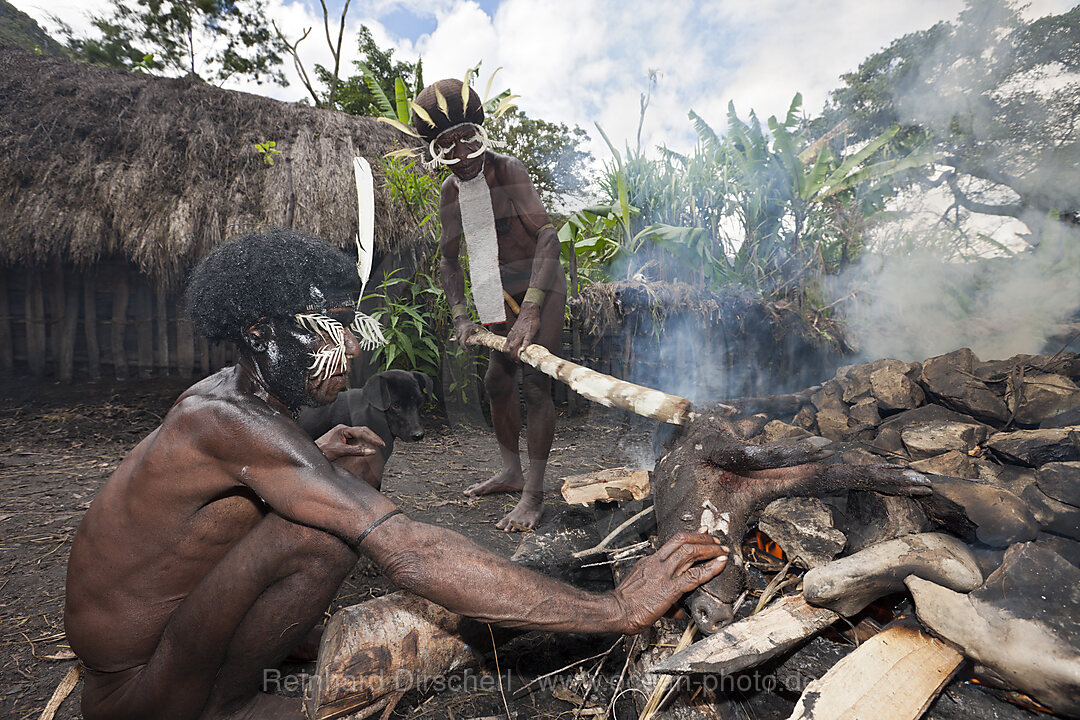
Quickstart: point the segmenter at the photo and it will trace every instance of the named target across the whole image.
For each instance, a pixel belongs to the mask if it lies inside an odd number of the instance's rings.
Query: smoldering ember
[[[161,17],[115,0],[116,15],[94,23],[103,36],[56,43],[27,16],[0,0],[0,312],[0,569],[3,715],[21,718],[503,718],[893,720],[1080,718],[1080,148],[1074,137],[1080,110],[1080,8],[1036,19],[1012,0],[967,0],[958,17],[900,38],[845,76],[818,115],[795,93],[786,114],[765,121],[733,100],[721,119],[689,113],[694,149],[641,146],[662,73],[642,81],[636,146],[599,131],[611,157],[585,153],[586,131],[528,116],[482,64],[434,82],[361,29],[358,76],[338,67],[305,72],[303,47],[257,3],[235,2],[239,17],[208,9],[204,31],[270,38],[262,55],[195,57],[196,33],[156,45]],[[286,53],[312,96],[301,104],[214,87],[236,73],[268,78]],[[336,62],[342,55],[325,8],[326,38]]]

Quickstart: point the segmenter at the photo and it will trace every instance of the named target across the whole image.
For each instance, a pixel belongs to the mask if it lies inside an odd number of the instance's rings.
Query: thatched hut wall
[[[717,293],[683,283],[625,281],[590,285],[570,302],[572,316],[582,335],[582,359],[588,366],[630,381],[689,398],[694,403],[718,402],[726,399],[786,392],[812,385],[833,373],[842,359],[842,345],[809,327],[803,317],[792,308],[767,302],[748,292],[733,290]]]
[[[393,265],[412,264],[431,248],[404,207],[392,201],[379,168],[380,158],[401,144],[395,129],[368,119],[216,88],[191,80],[158,78],[36,55],[13,48],[0,48],[0,225],[0,373],[55,375],[65,379],[86,375],[210,371],[230,360],[231,349],[200,347],[178,306],[185,273],[214,246],[244,231],[273,226],[294,227],[350,249],[358,224],[352,157],[367,157],[376,174],[376,248],[380,257],[394,257]],[[273,140],[272,165],[255,146]]]

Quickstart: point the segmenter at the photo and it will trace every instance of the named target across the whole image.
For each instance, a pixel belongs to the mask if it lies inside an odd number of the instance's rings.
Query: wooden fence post
[[[120,380],[126,379],[128,375],[125,342],[129,293],[127,273],[126,269],[121,268],[114,286],[111,338],[112,359],[116,378]]]
[[[136,275],[135,316],[138,368],[138,377],[143,378],[149,378],[153,376],[154,359],[153,306],[152,293],[147,280],[144,276]]]
[[[47,288],[48,324],[47,322],[49,356],[52,362],[52,370],[55,376],[60,376],[62,357],[62,344],[61,339],[65,306],[65,289],[63,281],[63,267],[58,257],[49,262]]]
[[[195,340],[191,323],[184,317],[182,312],[178,312],[176,320],[177,364],[177,370],[181,377],[188,378],[192,376],[195,362]]]
[[[97,298],[95,281],[91,272],[85,272],[83,276],[83,310],[84,330],[87,353],[88,373],[91,380],[96,381],[101,379],[100,362],[100,350],[98,336]]]
[[[10,310],[8,292],[7,271],[0,269],[0,374],[7,375],[13,374],[14,364],[13,337],[10,320]]]
[[[74,377],[74,354],[79,314],[80,296],[78,284],[79,277],[73,273],[68,273],[67,277],[69,285],[65,286],[64,296],[65,300],[62,321],[60,325],[59,359],[58,372],[59,378],[62,382],[71,383]]]
[[[156,284],[155,289],[155,313],[156,331],[155,354],[157,373],[162,376],[169,376],[171,362],[170,353],[168,311],[168,296],[165,289],[161,284]]]
[[[43,377],[45,373],[46,357],[46,338],[44,310],[44,302],[42,294],[42,279],[40,270],[31,267],[27,272],[26,303],[25,307],[27,346],[27,361],[30,374],[34,377]]]

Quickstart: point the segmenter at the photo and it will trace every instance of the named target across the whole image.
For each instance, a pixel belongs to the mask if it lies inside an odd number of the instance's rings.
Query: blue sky
[[[649,70],[657,71],[659,77],[641,136],[645,148],[663,144],[678,150],[689,150],[695,137],[686,113],[692,108],[717,129],[723,129],[729,99],[743,116],[753,107],[761,118],[784,113],[796,91],[803,93],[807,113],[819,112],[841,74],[855,69],[861,60],[902,35],[954,17],[964,4],[960,0],[680,0],[660,3],[655,0],[352,0],[346,32],[345,61],[355,59],[355,33],[360,24],[368,25],[380,46],[393,48],[398,59],[423,59],[426,80],[463,76],[465,69],[483,60],[482,84],[494,68],[502,66],[494,87],[520,93],[519,105],[532,116],[583,127],[591,136],[590,149],[600,158],[608,154],[594,124],[598,122],[619,146],[634,142],[639,116],[639,95],[646,89]],[[301,47],[307,64],[329,62],[317,0],[264,0],[268,14],[296,38],[305,26],[317,29]],[[16,6],[42,21],[51,11],[78,29],[87,27],[86,12],[102,12],[111,0],[13,0]],[[237,84],[231,86],[289,101],[305,96],[299,81],[286,88]],[[1074,5],[1075,0],[1032,0],[1029,16],[1063,11]],[[339,2],[331,5],[332,12],[341,12]]]

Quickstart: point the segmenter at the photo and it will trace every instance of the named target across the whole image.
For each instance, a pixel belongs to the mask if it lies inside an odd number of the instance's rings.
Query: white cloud
[[[523,109],[533,116],[583,127],[592,136],[591,149],[598,158],[608,153],[593,124],[599,122],[619,147],[633,142],[638,124],[640,95],[646,88],[648,70],[657,70],[661,77],[652,97],[641,140],[646,148],[665,143],[677,150],[688,150],[696,139],[686,113],[692,108],[718,130],[725,128],[727,102],[732,99],[743,118],[752,107],[761,118],[785,113],[795,91],[801,91],[807,113],[819,111],[842,73],[854,70],[863,59],[902,35],[955,17],[964,0],[898,0],[888,3],[859,0],[757,0],[700,0],[664,4],[649,0],[502,0],[493,16],[473,0],[380,0],[362,5],[354,0],[344,42],[343,74],[352,74],[359,24],[368,25],[380,47],[394,47],[397,57],[412,60],[423,57],[426,80],[462,76],[466,68],[483,59],[482,82],[495,68],[502,66],[494,89],[513,88]],[[331,63],[322,28],[321,12],[302,0],[268,0],[266,10],[294,40],[307,27],[315,28],[301,46],[306,66]],[[59,15],[79,31],[87,31],[86,11],[101,13],[109,6],[108,0],[15,0],[15,5],[42,21],[49,12]],[[394,37],[376,18],[394,9],[436,19],[436,29],[415,39]],[[229,86],[288,100],[299,100],[307,95],[288,62],[289,88],[235,83]],[[1068,10],[1072,0],[1035,0],[1028,16]]]

